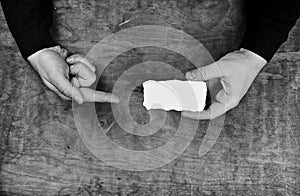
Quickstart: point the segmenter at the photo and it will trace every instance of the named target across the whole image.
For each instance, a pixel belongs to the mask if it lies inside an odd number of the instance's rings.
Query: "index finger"
[[[84,100],[84,102],[101,102],[118,103],[120,101],[118,97],[117,96],[110,93],[99,91],[94,90],[89,88],[80,88],[80,90],[83,96]]]
[[[211,64],[186,72],[186,74],[185,74],[187,79],[193,81],[207,81],[215,78],[219,78],[223,76],[223,75],[220,69],[218,63],[219,63],[218,61]]]
[[[66,77],[59,75],[58,75],[56,79],[52,81],[52,83],[61,93],[67,97],[72,98],[73,98],[80,104],[84,103],[83,102],[83,98],[81,93],[78,88],[74,87]]]

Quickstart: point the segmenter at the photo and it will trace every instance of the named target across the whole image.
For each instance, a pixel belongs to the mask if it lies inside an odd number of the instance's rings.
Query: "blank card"
[[[143,83],[144,91],[144,100],[143,105],[147,110],[154,109],[172,110],[181,111],[202,111],[205,106],[206,96],[207,90],[206,83],[201,81],[182,81],[178,80],[156,81],[150,80]]]

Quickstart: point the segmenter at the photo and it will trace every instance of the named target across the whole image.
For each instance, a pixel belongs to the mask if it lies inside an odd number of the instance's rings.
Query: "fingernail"
[[[70,63],[73,61],[73,58],[71,57],[69,57],[65,60]]]

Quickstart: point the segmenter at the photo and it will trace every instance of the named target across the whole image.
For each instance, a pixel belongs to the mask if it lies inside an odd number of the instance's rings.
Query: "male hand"
[[[242,98],[246,93],[257,75],[267,62],[266,60],[254,53],[248,50],[244,49],[240,49],[240,50],[229,53],[223,57],[219,60],[209,65],[190,71],[186,73],[186,79],[194,81],[208,81],[208,87],[211,97],[212,103],[208,109],[201,112],[192,112],[184,111],[182,114],[183,116],[195,119],[213,119],[225,113],[229,110],[237,106]]]
[[[70,68],[65,60],[67,53],[67,51],[58,46],[55,47],[47,48],[39,51],[28,57],[30,63],[40,76],[44,84],[62,98],[66,100],[74,99],[79,105],[85,102],[110,102],[114,103],[119,102],[119,98],[112,94],[94,90],[86,87],[88,87],[95,82],[96,77],[95,72],[95,67],[85,58],[79,55],[73,55],[66,60],[71,64],[73,64]],[[70,82],[69,74],[73,75]]]

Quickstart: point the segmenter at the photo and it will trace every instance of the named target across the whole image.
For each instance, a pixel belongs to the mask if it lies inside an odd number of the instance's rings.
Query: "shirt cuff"
[[[257,26],[249,25],[248,30],[246,26],[246,31],[242,41],[240,45],[240,48],[245,48],[262,57],[268,62],[269,62],[282,43],[285,42],[288,36],[288,33],[284,32],[279,32],[266,25],[261,25],[257,24]]]

